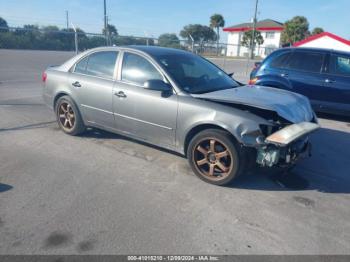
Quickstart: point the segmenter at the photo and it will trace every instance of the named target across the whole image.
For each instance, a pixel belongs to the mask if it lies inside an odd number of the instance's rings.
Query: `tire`
[[[84,124],[80,113],[77,107],[72,99],[68,96],[63,96],[58,99],[58,100],[55,105],[55,112],[57,121],[60,128],[67,134],[74,136],[76,136],[84,132],[86,128]]]
[[[230,184],[241,174],[245,167],[244,160],[244,154],[237,143],[234,140],[230,134],[225,131],[218,129],[207,129],[194,136],[190,142],[187,151],[187,157],[190,165],[194,173],[202,180],[208,183],[221,186]]]

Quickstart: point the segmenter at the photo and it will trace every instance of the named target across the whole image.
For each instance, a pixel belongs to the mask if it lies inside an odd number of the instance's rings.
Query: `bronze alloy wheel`
[[[58,110],[58,116],[61,126],[65,131],[69,132],[73,130],[75,125],[76,119],[74,111],[72,107],[67,101],[64,101],[59,105]]]
[[[222,141],[216,138],[208,137],[210,138],[205,138],[199,141],[193,148],[192,156],[195,167],[201,175],[208,179],[213,181],[217,181],[222,180],[229,176],[234,166],[232,156],[228,146]]]

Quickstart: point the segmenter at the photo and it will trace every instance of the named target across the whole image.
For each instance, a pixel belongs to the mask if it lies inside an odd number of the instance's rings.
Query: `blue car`
[[[251,75],[249,84],[254,85],[268,86],[283,89],[302,94],[309,98],[315,111],[329,113],[345,115],[350,116],[350,53],[332,50],[307,48],[284,48],[274,52],[270,55],[261,63],[256,63]]]

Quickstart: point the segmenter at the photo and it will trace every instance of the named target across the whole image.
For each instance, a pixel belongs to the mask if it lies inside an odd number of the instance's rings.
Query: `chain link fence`
[[[247,81],[249,74],[254,65],[254,62],[262,59],[277,48],[272,48],[257,46],[255,50],[256,57],[252,60],[249,55],[251,50],[248,47],[214,42],[184,40],[160,41],[156,38],[147,37],[125,36],[109,34],[107,38],[104,34],[86,33],[79,29],[60,29],[54,26],[49,26],[42,28],[32,25],[20,27],[0,27],[0,48],[5,49],[19,49],[42,50],[67,51],[74,51],[78,52],[97,47],[106,46],[147,45],[169,47],[190,51],[199,55],[206,57],[229,73],[235,73],[235,77],[245,82]]]

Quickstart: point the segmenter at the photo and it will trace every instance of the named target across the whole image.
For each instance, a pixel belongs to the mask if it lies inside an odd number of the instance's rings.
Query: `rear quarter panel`
[[[43,88],[43,98],[45,102],[49,107],[53,109],[54,107],[54,101],[55,97],[59,94],[66,94],[71,95],[71,91],[68,87],[68,74],[69,73],[56,70],[53,68],[49,68],[51,69],[46,70],[47,76],[47,78]]]

